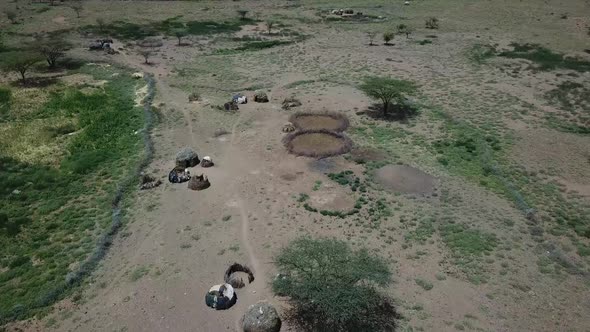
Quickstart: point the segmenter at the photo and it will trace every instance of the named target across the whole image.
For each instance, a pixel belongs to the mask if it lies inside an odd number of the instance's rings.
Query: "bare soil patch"
[[[368,161],[384,161],[387,157],[385,153],[376,149],[368,147],[361,147],[359,148],[353,148],[350,153],[352,160],[358,163],[364,163]]]
[[[349,121],[347,117],[341,113],[335,112],[314,113],[312,112],[297,112],[290,117],[290,121],[297,129],[304,130],[318,130],[322,129],[339,132],[345,131],[349,125]]]
[[[315,192],[310,195],[310,201],[311,205],[317,208],[325,210],[340,211],[348,211],[354,208],[355,201],[354,198],[342,192],[331,190],[323,190]]]
[[[339,155],[349,152],[352,146],[352,141],[344,135],[338,133],[325,130],[309,130],[296,132],[285,137],[284,142],[287,149],[290,153],[300,156],[317,157],[326,157]]]
[[[433,193],[435,188],[435,177],[432,176],[418,169],[405,165],[386,165],[375,171],[375,181],[383,186],[387,190],[394,192],[399,192],[409,194],[423,194],[427,195]]]

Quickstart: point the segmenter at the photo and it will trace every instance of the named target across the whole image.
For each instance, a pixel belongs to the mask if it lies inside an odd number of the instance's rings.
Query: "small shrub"
[[[429,17],[425,22],[425,27],[428,29],[438,29],[439,27],[439,20],[435,17]]]
[[[433,288],[433,284],[432,283],[428,281],[423,279],[418,278],[416,279],[415,280],[416,284],[423,288],[425,290],[430,290]]]
[[[395,34],[392,32],[386,32],[384,33],[383,34],[383,39],[385,43],[385,45],[390,45],[390,40],[391,42],[394,38]]]
[[[201,99],[201,98],[200,94],[196,92],[192,92],[188,97],[189,102],[200,101]]]
[[[308,195],[304,193],[300,193],[298,198],[297,201],[300,202],[304,202],[308,200],[309,199],[309,195]]]

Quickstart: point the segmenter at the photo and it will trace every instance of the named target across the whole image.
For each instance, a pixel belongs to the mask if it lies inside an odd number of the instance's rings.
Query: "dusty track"
[[[75,309],[73,317],[83,317],[64,320],[56,330],[73,330],[96,331],[125,329],[129,331],[210,331],[239,329],[243,312],[251,304],[269,297],[266,266],[261,264],[250,238],[252,223],[248,215],[262,215],[255,205],[249,204],[253,199],[247,177],[260,173],[257,162],[239,146],[240,136],[238,128],[244,116],[237,116],[231,127],[231,135],[227,141],[211,139],[210,124],[200,115],[198,105],[188,104],[185,93],[169,86],[165,79],[158,78],[167,74],[160,66],[142,68],[157,77],[157,91],[155,104],[165,104],[168,111],[163,113],[165,123],[155,130],[153,136],[156,153],[154,160],[149,169],[161,176],[173,165],[175,152],[182,146],[190,146],[196,149],[201,157],[207,154],[212,155],[216,164],[214,168],[203,169],[198,166],[191,170],[193,174],[205,173],[212,182],[212,187],[202,192],[192,192],[183,185],[165,184],[152,192],[140,193],[139,201],[130,213],[129,224],[118,239],[94,277],[99,287],[89,287],[83,296],[91,300]],[[249,264],[257,277],[253,283],[238,291],[238,303],[228,311],[214,311],[204,305],[204,295],[211,285],[221,282],[225,268],[234,261]],[[133,67],[133,59],[123,57],[125,64]],[[223,224],[221,216],[235,216]],[[178,121],[174,114],[182,113],[182,121]]]

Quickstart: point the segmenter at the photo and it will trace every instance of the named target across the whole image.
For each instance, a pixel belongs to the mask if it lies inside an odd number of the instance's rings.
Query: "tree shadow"
[[[416,106],[409,103],[395,104],[390,104],[387,111],[388,112],[384,112],[382,104],[378,103],[373,103],[364,111],[356,113],[360,115],[365,115],[372,119],[378,120],[393,121],[407,122],[409,119],[413,118],[419,114],[418,108]]]
[[[9,84],[14,87],[31,88],[43,88],[58,83],[58,78],[63,75],[57,75],[59,76],[43,77],[37,77],[27,78],[24,82],[20,79]]]
[[[323,331],[359,331],[388,332],[395,331],[398,326],[398,322],[402,317],[388,298],[379,296],[374,299],[373,307],[365,309],[365,315],[356,319],[352,318],[345,322],[337,322],[331,321],[322,316],[318,316],[317,310],[313,305],[309,306],[300,306],[294,305],[291,309],[286,312],[286,320],[296,326],[302,331],[306,332]]]

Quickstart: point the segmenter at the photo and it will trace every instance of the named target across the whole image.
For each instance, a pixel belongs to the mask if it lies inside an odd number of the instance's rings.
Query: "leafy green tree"
[[[31,67],[36,63],[42,60],[40,56],[37,52],[29,51],[16,51],[12,52],[2,53],[2,61],[1,65],[3,70],[8,72],[13,71],[19,73],[21,77],[21,81],[23,84],[26,83],[26,74]]]
[[[180,47],[182,38],[186,37],[188,35],[188,31],[186,29],[180,28],[179,29],[175,29],[173,32],[175,36],[178,40],[178,44]]]
[[[391,282],[391,274],[387,265],[382,258],[371,255],[366,249],[353,251],[345,242],[329,238],[313,239],[303,237],[292,242],[280,252],[275,261],[280,273],[272,283],[273,291],[280,296],[288,296],[291,302],[295,321],[305,330],[322,331],[392,331],[395,327],[396,313],[388,298],[379,293],[376,286],[385,286]]]
[[[237,11],[240,16],[241,21],[246,19],[246,15],[247,15],[249,11],[247,10],[237,10]]]
[[[398,34],[405,34],[407,39],[409,36],[412,32],[412,30],[408,25],[404,24],[400,24],[397,26],[397,30]]]
[[[390,45],[390,41],[394,39],[394,35],[395,36],[393,32],[385,32],[383,35],[383,39],[385,43],[385,45]]]
[[[414,83],[405,80],[401,80],[384,77],[367,77],[359,87],[360,90],[370,97],[382,101],[383,113],[387,116],[391,104],[402,105],[406,96],[415,93],[417,89]]]

